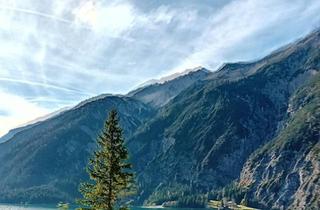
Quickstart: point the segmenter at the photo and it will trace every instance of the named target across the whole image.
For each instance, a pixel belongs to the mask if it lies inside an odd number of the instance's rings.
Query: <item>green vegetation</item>
[[[244,187],[240,185],[236,182],[233,182],[228,185],[218,190],[214,190],[208,193],[209,205],[210,207],[217,206],[218,204],[218,203],[214,201],[219,201],[219,205],[224,205],[229,202],[230,203],[236,204],[234,208],[235,209],[252,209],[252,207],[256,208],[260,208],[262,207],[259,203],[258,201],[251,197],[248,197],[249,192],[249,188],[248,187]]]
[[[203,195],[189,195],[191,196],[187,196],[179,198],[177,203],[177,207],[184,207],[199,208],[203,208],[207,207],[208,200],[207,196]]]
[[[208,207],[216,209],[222,208],[223,207],[227,209],[238,210],[258,210],[255,208],[249,207],[245,205],[239,204],[241,205],[239,205],[232,201],[226,201],[220,200],[222,201],[214,200],[210,200],[208,206]]]
[[[231,209],[245,209],[250,210],[254,207],[258,208],[259,204],[252,199],[248,199],[247,194],[248,189],[241,187],[237,182],[233,182],[221,189],[211,191],[207,193],[196,191],[188,185],[174,184],[167,186],[161,186],[150,196],[145,204],[148,205],[161,205],[165,207],[198,208],[203,208],[210,207],[212,208],[227,207]]]
[[[80,187],[80,191],[83,195],[83,199],[79,200],[79,205],[80,204],[86,207],[80,209],[106,210],[113,210],[116,206],[120,209],[124,209],[126,208],[120,205],[120,201],[119,199],[129,194],[133,175],[131,172],[131,164],[127,162],[128,156],[128,152],[124,145],[124,141],[122,137],[122,130],[119,126],[117,114],[116,110],[112,110],[106,123],[103,131],[99,136],[97,140],[98,146],[98,150],[94,152],[93,158],[91,158],[87,170],[90,176],[92,182],[88,183],[82,183]]]
[[[219,190],[214,190],[209,193],[209,200],[221,200],[225,199],[226,200],[232,200],[237,203],[241,203],[242,201],[246,200],[246,189],[240,187],[236,182],[232,182],[232,183]]]
[[[168,186],[160,187],[157,191],[152,194],[145,203],[147,205],[162,205],[165,207],[174,207],[195,208],[203,208],[207,207],[208,200],[208,196],[202,193],[193,191],[193,190],[190,186],[186,185],[178,184],[171,184]]]

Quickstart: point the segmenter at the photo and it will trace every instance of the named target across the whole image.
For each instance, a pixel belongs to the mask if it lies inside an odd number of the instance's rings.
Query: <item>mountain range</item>
[[[167,201],[175,201],[184,196],[204,195],[211,199],[216,199],[228,196],[231,200],[247,199],[249,204],[266,209],[320,209],[320,203],[320,73],[320,30],[284,47],[257,61],[225,64],[216,71],[212,72],[202,67],[186,73],[173,76],[163,81],[144,85],[124,95],[101,95],[87,100],[73,107],[44,120],[20,129],[11,131],[0,145],[0,202],[15,203],[25,202],[32,203],[56,203],[60,201],[72,202],[79,196],[78,189],[79,182],[88,179],[85,169],[89,157],[95,147],[95,140],[101,129],[108,112],[114,107],[118,110],[124,134],[136,175],[139,190],[134,202],[138,204],[161,204]]]

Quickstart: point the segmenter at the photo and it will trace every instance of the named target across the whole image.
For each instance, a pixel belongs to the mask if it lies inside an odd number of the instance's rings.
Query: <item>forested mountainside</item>
[[[121,124],[124,129],[124,135],[129,136],[147,119],[153,114],[153,110],[140,102],[126,97],[114,96],[103,96],[82,103],[72,109],[62,113],[61,114],[22,131],[16,134],[8,141],[0,145],[0,160],[1,164],[0,171],[0,202],[11,202],[18,203],[22,202],[41,203],[64,201],[73,202],[75,197],[79,196],[78,191],[78,187],[80,180],[88,179],[85,169],[90,154],[95,147],[95,140],[101,129],[108,113],[112,108],[117,108],[120,113]]]
[[[226,65],[219,71],[209,77],[213,78],[197,84],[184,91],[176,97],[167,105],[129,140],[129,146],[133,154],[139,181],[143,190],[140,199],[149,203],[160,203],[166,200],[175,199],[175,193],[170,197],[170,192],[181,191],[181,195],[187,192],[193,192],[203,193],[216,190],[225,186],[239,178],[243,166],[250,154],[277,136],[286,123],[290,99],[296,90],[318,74],[320,66],[320,44],[319,31],[257,62]],[[233,73],[239,69],[243,74]]]
[[[136,203],[161,204],[166,201],[176,201],[184,197],[204,194],[214,197],[224,195],[227,188],[235,186],[234,194],[228,193],[229,197],[245,198],[252,204],[267,208],[320,208],[318,201],[319,183],[319,81],[320,59],[320,31],[315,31],[308,36],[281,49],[256,62],[226,64],[213,74],[204,69],[174,79],[162,84],[147,86],[132,92],[126,96],[104,96],[92,99],[82,103],[74,108],[25,130],[17,133],[5,143],[0,144],[0,162],[4,165],[0,169],[0,198],[0,202],[31,202],[35,203],[64,201],[71,202],[77,195],[77,186],[80,180],[86,179],[84,167],[94,146],[94,140],[102,126],[103,121],[111,108],[118,108],[120,117],[136,174],[139,188]]]

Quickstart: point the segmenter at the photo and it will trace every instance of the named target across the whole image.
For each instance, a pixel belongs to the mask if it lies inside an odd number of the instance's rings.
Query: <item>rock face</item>
[[[320,105],[320,74],[312,82],[295,93],[290,100],[288,112],[288,118],[284,127],[278,135],[249,158],[241,174],[240,186],[248,188],[248,192],[250,196],[261,202],[264,206],[279,209],[319,209],[320,203]]]
[[[319,150],[319,106],[320,30],[303,39],[289,45],[256,62],[226,64],[214,73],[201,69],[165,82],[146,86],[123,96],[104,95],[85,101],[74,108],[17,133],[5,143],[0,144],[0,202],[31,202],[35,203],[64,201],[71,202],[78,196],[77,189],[79,181],[87,178],[84,168],[90,153],[94,147],[94,141],[110,109],[117,108],[124,131],[140,190],[136,202],[160,204],[165,201],[175,201],[181,196],[210,192],[221,189],[235,182],[245,193],[249,202],[255,202],[266,208],[285,209],[319,209]]]

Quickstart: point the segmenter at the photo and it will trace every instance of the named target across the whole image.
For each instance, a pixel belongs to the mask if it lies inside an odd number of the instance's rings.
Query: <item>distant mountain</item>
[[[16,134],[22,131],[31,127],[33,125],[28,125],[20,127],[19,127],[12,129],[6,134],[4,136],[0,137],[0,143],[2,143],[9,140],[10,139]]]
[[[166,77],[159,80],[154,80],[153,84],[143,86],[135,90],[128,93],[127,96],[134,98],[154,107],[160,107],[168,103],[172,99],[176,96],[182,91],[193,84],[205,79],[209,76],[211,72],[204,68],[194,68],[196,69],[191,69],[184,72]]]
[[[208,199],[220,199],[224,197],[238,201],[245,200],[252,206],[268,209],[319,209],[320,174],[319,159],[319,126],[320,31],[315,31],[305,38],[284,47],[257,61],[225,64],[219,70],[212,73],[205,69],[198,69],[166,81],[141,87],[125,96],[102,95],[85,101],[74,108],[17,133],[5,143],[0,144],[0,178],[0,202],[8,202],[55,203],[59,201],[71,202],[78,196],[77,189],[80,180],[88,179],[84,168],[95,145],[94,141],[101,128],[108,111],[113,107],[118,109],[125,136],[137,178],[139,191],[134,204],[161,204],[167,201],[175,202],[197,195],[202,195]]]
[[[177,78],[188,74],[192,72],[198,72],[196,71],[201,70],[208,71],[203,68],[204,67],[199,66],[199,67],[189,69],[183,70],[185,71],[175,73],[167,76],[162,77],[159,79],[152,79],[145,82],[139,85],[136,89],[142,88],[150,85],[157,84],[162,84],[171,80],[173,80]]]
[[[0,143],[7,141],[13,137],[16,134],[22,131],[30,128],[36,125],[41,122],[56,116],[60,114],[69,109],[69,107],[66,107],[59,110],[44,116],[38,118],[24,124],[18,127],[11,130],[6,134],[4,136],[0,137]]]

